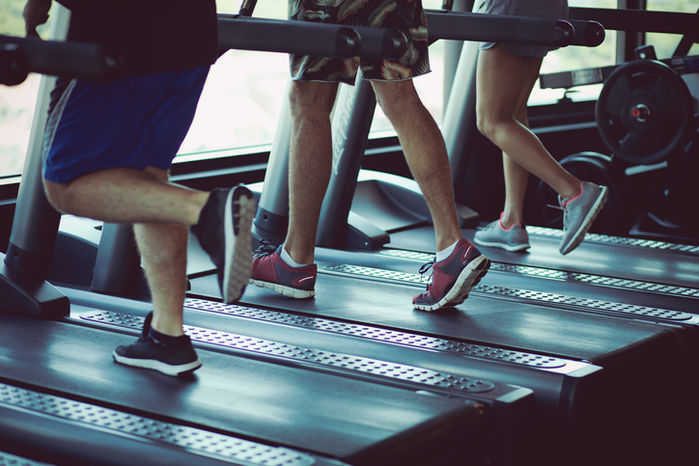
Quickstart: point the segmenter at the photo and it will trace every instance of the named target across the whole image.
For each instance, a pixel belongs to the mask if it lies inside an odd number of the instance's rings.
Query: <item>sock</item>
[[[284,247],[282,245],[280,256],[284,263],[292,267],[299,268],[299,267],[303,267],[311,264],[300,264],[294,261]]]
[[[436,253],[436,261],[438,262],[443,260],[449,257],[454,250],[458,242],[458,241],[444,249]]]
[[[203,222],[207,217],[208,211],[212,209],[212,203],[213,197],[215,193],[215,189],[214,191],[210,192],[206,202],[202,208],[199,215],[198,220],[196,224],[192,226],[196,228],[202,226]]]
[[[149,330],[149,335],[154,339],[159,342],[163,343],[167,345],[176,344],[182,343],[184,341],[188,338],[186,335],[174,336],[169,335],[159,332],[151,327]]]

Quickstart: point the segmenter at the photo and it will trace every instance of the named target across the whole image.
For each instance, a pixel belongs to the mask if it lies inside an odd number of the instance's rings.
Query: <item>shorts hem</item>
[[[68,184],[81,177],[89,174],[104,170],[124,168],[140,171],[144,171],[146,168],[151,167],[162,170],[169,170],[173,164],[170,164],[166,167],[159,167],[154,165],[140,166],[118,165],[107,165],[96,168],[89,168],[87,167],[81,170],[64,170],[50,171],[44,170],[43,178],[48,181],[59,184]]]
[[[506,51],[511,54],[528,58],[544,58],[550,50],[546,46],[542,52],[529,47],[525,48],[520,44],[499,43],[493,42],[488,42],[486,43],[482,43],[479,47],[480,50],[487,50],[491,49],[497,45],[499,45]]]

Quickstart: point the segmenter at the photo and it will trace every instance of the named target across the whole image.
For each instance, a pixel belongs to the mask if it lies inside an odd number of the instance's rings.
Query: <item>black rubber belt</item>
[[[598,313],[611,314],[625,317],[664,321],[684,325],[699,325],[699,315],[678,311],[585,298],[531,290],[515,289],[498,286],[490,286],[482,283],[472,288],[472,292],[476,293],[538,304],[551,305],[565,309],[581,310]],[[365,277],[412,285],[423,286],[428,282],[429,277],[421,275],[348,264],[340,264],[319,268],[324,273],[358,277]]]
[[[561,270],[491,261],[491,270],[513,273],[558,281],[567,280],[598,286],[618,289],[649,292],[658,294],[688,298],[699,298],[699,288],[695,288],[614,277],[610,277],[586,273],[561,271]],[[429,262],[434,258],[434,254],[398,249],[383,249],[378,254],[420,262]]]
[[[494,397],[486,394],[500,387],[499,392],[510,390],[514,392],[522,389],[491,382],[481,378],[449,374],[419,367],[352,355],[287,344],[253,337],[193,326],[185,326],[185,332],[194,342],[209,344],[230,349],[252,353],[339,370],[343,372],[366,375],[396,383],[409,385],[420,389],[467,397],[471,399],[475,397],[492,401]],[[110,311],[79,313],[81,320],[138,330],[142,328],[144,318]]]

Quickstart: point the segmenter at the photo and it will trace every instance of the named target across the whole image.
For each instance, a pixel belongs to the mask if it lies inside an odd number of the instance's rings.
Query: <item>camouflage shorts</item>
[[[398,29],[406,34],[409,43],[404,55],[394,59],[367,60],[356,57],[345,59],[291,54],[290,59],[291,79],[305,81],[342,82],[353,85],[359,66],[365,79],[382,80],[401,80],[424,74],[430,71],[428,51],[428,40],[427,23],[421,0],[289,0],[289,19],[355,26],[381,27]]]

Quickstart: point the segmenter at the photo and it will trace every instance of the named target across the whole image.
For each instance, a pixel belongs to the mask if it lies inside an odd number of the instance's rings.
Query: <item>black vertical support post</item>
[[[444,116],[447,105],[453,84],[460,54],[463,46],[463,41],[444,40],[444,63],[443,86],[443,100],[442,115]],[[472,10],[474,2],[473,0],[444,0],[443,9],[447,11],[468,12]],[[451,1],[451,5],[446,2]]]
[[[42,177],[44,138],[50,93],[56,78],[42,76],[32,126],[13,222],[7,254],[0,263],[0,310],[14,312],[47,318],[56,318],[69,314],[70,305],[68,299],[45,280],[48,274],[55,245],[61,215],[48,202],[44,193]],[[50,39],[62,40],[66,39],[70,13],[65,8],[58,6],[54,10]]]
[[[92,291],[100,293],[133,298],[147,299],[149,295],[147,286],[143,272],[140,266],[140,258],[133,234],[133,228],[131,224],[104,223],[101,234],[97,253],[94,264],[92,281],[90,287]]]
[[[332,248],[359,247],[363,248],[370,247],[369,243],[375,236],[384,237],[377,231],[362,232],[348,226],[348,220],[361,163],[367,143],[376,103],[374,92],[369,82],[363,79],[359,72],[353,89],[344,85],[340,90],[334,109],[333,128],[333,162],[330,180],[321,209],[317,237],[317,245]]]
[[[263,239],[277,243],[281,243],[285,239],[288,223],[288,204],[289,200],[288,185],[288,174],[291,128],[291,120],[288,97],[290,82],[288,83],[280,114],[271,151],[268,160],[262,192],[259,199],[257,212],[253,225],[254,236],[258,239]]]
[[[468,155],[473,144],[474,134],[477,134],[476,125],[475,103],[476,97],[476,81],[475,77],[478,54],[478,43],[468,42],[463,45],[454,78],[454,84],[451,91],[449,100],[444,111],[444,119],[442,125],[443,133],[451,167],[452,175],[455,186],[455,192],[458,192],[457,186],[464,177],[466,172]]]
[[[617,31],[617,41],[616,60],[618,63],[622,63],[636,59],[635,53],[635,49],[645,42],[645,33],[637,31],[621,31]],[[629,9],[646,10],[646,0],[618,0],[618,9]]]

